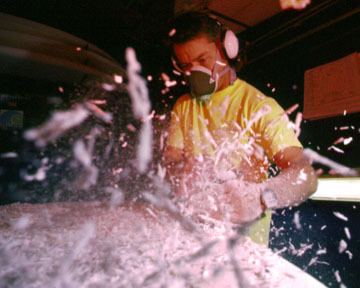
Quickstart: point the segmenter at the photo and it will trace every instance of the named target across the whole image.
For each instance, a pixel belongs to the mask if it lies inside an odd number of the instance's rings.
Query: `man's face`
[[[175,44],[173,48],[175,55],[177,59],[177,63],[184,72],[190,71],[193,66],[202,66],[212,71],[214,67],[216,59],[216,55],[217,51],[216,43],[210,41],[208,35],[201,35],[194,39],[182,44]],[[219,66],[218,71],[220,72],[227,67],[228,63],[223,57],[220,57],[219,62]],[[219,89],[223,88],[227,77],[222,77],[219,81]]]
[[[210,70],[214,67],[216,56],[216,45],[214,42],[210,42],[208,36],[204,35],[189,41],[183,44],[174,44],[174,50],[175,54],[178,60],[178,63],[181,69],[185,72],[190,70],[194,66],[202,66]]]

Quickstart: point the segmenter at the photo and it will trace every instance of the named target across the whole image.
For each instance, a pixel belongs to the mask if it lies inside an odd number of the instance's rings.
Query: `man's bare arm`
[[[305,200],[316,191],[317,185],[317,179],[315,171],[304,156],[301,148],[295,147],[289,147],[276,154],[274,159],[281,171],[280,175],[260,183],[245,183],[237,180],[225,182],[221,187],[223,192],[226,196],[226,202],[233,211],[229,214],[229,219],[233,222],[241,223],[254,220],[261,215],[265,208],[262,199],[264,191],[269,188],[275,193],[277,204],[270,209],[281,208],[298,205]]]
[[[281,172],[278,176],[265,181],[265,187],[270,188],[275,192],[277,199],[277,208],[281,208],[285,207],[298,205],[305,200],[317,190],[317,177],[313,168],[309,163],[307,159],[303,154],[302,149],[298,147],[289,147],[277,153],[274,158],[276,165],[280,168]]]

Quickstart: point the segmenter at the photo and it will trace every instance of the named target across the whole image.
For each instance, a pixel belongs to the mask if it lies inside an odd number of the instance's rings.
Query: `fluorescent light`
[[[360,202],[360,178],[351,177],[353,178],[318,178],[318,189],[314,194],[310,196],[310,199],[315,200],[348,201],[353,201]]]

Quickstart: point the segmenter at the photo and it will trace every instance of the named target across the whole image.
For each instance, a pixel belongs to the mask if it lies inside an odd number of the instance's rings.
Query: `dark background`
[[[360,50],[360,4],[358,0],[333,0],[334,4],[314,15],[307,13],[308,8],[302,11],[287,10],[237,35],[248,42],[247,66],[238,75],[268,95],[274,97],[285,109],[298,103],[302,112],[304,88],[304,74],[306,70],[335,60]],[[4,0],[0,4],[0,11],[39,22],[72,34],[92,43],[110,54],[125,67],[125,49],[130,46],[135,48],[139,60],[142,64],[144,76],[152,75],[154,80],[149,85],[153,108],[162,113],[168,113],[177,96],[186,88],[180,87],[173,88],[165,95],[160,93],[164,83],[158,79],[162,71],[172,76],[169,53],[164,44],[163,40],[169,30],[167,25],[173,14],[173,1],[128,0],[87,1],[75,0],[10,1]],[[358,287],[360,276],[358,275],[360,238],[358,224],[360,207],[358,203],[313,201],[309,200],[299,207],[275,212],[273,219],[270,247],[275,250],[280,250],[292,243],[297,249],[302,244],[313,244],[313,249],[306,251],[303,256],[294,255],[290,249],[280,254],[304,269],[330,287],[339,287],[334,272],[339,270],[343,283],[348,287]],[[300,139],[305,147],[309,147],[336,161],[354,168],[360,168],[360,113],[355,113],[319,120],[308,120],[302,123]],[[24,100],[19,105],[34,115],[24,123],[24,128],[32,127],[40,124],[48,117],[51,108],[43,98],[49,95],[56,95],[58,85],[41,81],[21,79],[21,85],[14,85],[20,80],[6,75],[0,75],[2,92],[14,91],[19,94],[31,91],[38,96],[36,102]],[[11,151],[12,147],[21,137],[21,131],[12,131],[11,135],[2,133],[1,152]],[[355,139],[350,145],[340,147],[346,152],[342,154],[327,150],[332,143],[341,136],[345,138],[351,136]],[[347,253],[339,254],[338,248],[341,238],[348,242],[348,249],[353,255],[352,260]],[[297,231],[293,222],[295,211],[300,213],[302,229]],[[7,176],[16,177],[18,163],[13,167],[7,166]],[[333,211],[341,212],[350,219],[347,223],[334,216]],[[335,126],[351,126],[355,128],[347,131],[335,130]],[[348,227],[352,234],[351,240],[347,239],[344,233],[344,227]],[[326,255],[315,255],[319,247],[328,249]],[[309,262],[314,256],[323,263],[309,266]],[[6,187],[10,193],[17,190],[13,182]],[[319,5],[326,1],[313,1],[312,5]],[[275,229],[286,228],[277,234]],[[15,197],[11,201],[22,200]],[[326,224],[326,229],[320,230]]]

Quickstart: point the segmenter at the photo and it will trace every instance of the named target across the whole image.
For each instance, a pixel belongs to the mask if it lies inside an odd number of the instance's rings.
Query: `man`
[[[267,97],[246,82],[236,78],[236,74],[230,64],[237,57],[238,49],[236,36],[229,30],[224,29],[218,21],[201,12],[189,12],[176,17],[170,35],[174,55],[172,60],[176,68],[181,71],[190,87],[191,92],[180,97],[174,106],[164,156],[165,166],[177,192],[177,198],[182,200],[197,219],[209,221],[228,220],[234,223],[243,223],[259,219],[249,234],[257,242],[267,244],[270,221],[270,210],[299,204],[315,191],[317,186],[316,174],[302,153],[302,147],[290,125],[287,115],[274,99]],[[281,171],[279,176],[268,179],[268,169],[272,161]]]

